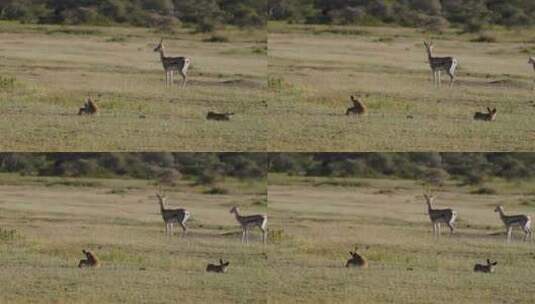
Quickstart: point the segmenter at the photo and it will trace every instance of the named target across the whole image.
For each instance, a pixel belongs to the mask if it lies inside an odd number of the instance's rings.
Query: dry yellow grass
[[[535,265],[534,244],[520,242],[518,233],[515,241],[508,245],[504,240],[504,227],[494,209],[495,204],[504,204],[509,213],[535,213],[534,205],[523,202],[533,201],[532,182],[519,185],[514,189],[507,183],[496,182],[497,195],[471,195],[472,187],[458,187],[452,182],[439,191],[436,207],[451,207],[458,211],[457,233],[451,237],[446,233],[438,240],[433,240],[431,225],[428,219],[421,185],[412,181],[363,179],[329,180],[330,184],[353,182],[353,187],[325,185],[325,179],[291,178],[276,175],[270,177],[268,190],[271,229],[284,231],[278,246],[274,266],[281,278],[271,289],[271,303],[476,303],[532,303],[534,288],[532,270]],[[346,269],[344,265],[353,246],[358,246],[361,252],[369,261],[368,269]],[[490,275],[473,273],[474,264],[483,262],[488,258],[499,260],[496,273]]]
[[[535,52],[532,30],[496,31],[497,43],[475,43],[473,34],[458,35],[454,29],[441,35],[424,33],[416,29],[287,25],[274,22],[268,26],[270,86],[278,95],[273,99],[268,122],[270,151],[497,151],[532,150],[535,130],[531,122],[535,109],[535,97],[531,88],[535,75],[531,66],[527,64],[529,52]],[[438,90],[433,87],[423,39],[433,39],[435,56],[454,56],[459,60],[458,79],[454,88],[450,89],[445,85]],[[364,118],[346,117],[344,112],[350,104],[349,96],[357,93],[371,94],[364,100],[370,113]],[[476,111],[485,110],[487,106],[498,108],[497,121],[490,123],[475,122],[472,117]]]
[[[220,43],[205,42],[208,34],[192,34],[190,29],[182,29],[173,35],[156,33],[149,29],[112,27],[72,27],[21,25],[2,22],[0,32],[0,65],[3,78],[17,78],[14,86],[0,87],[0,112],[2,116],[0,127],[4,131],[0,143],[0,150],[31,151],[149,151],[173,150],[182,151],[264,151],[266,143],[266,129],[263,120],[266,114],[266,39],[265,30],[242,31],[233,29],[218,33],[228,38],[230,42]],[[158,53],[152,51],[163,34],[165,38],[167,56],[190,56],[192,61],[188,88],[164,88],[164,74]],[[93,117],[80,117],[75,115],[89,93],[101,108],[100,115]],[[207,121],[205,117],[208,111],[236,112],[233,120],[224,123]]]
[[[265,184],[230,182],[219,185],[230,190],[228,195],[202,195],[203,188],[193,187],[184,182],[174,188],[166,188],[170,206],[186,207],[193,214],[189,222],[190,232],[186,237],[165,237],[163,224],[152,185],[142,181],[35,178],[19,178],[2,176],[0,208],[0,232],[17,230],[15,237],[0,233],[1,303],[205,303],[217,299],[217,303],[265,303],[266,285],[265,278],[269,272],[267,254],[269,247],[262,246],[260,232],[252,232],[249,246],[240,244],[240,228],[229,211],[231,205],[239,204],[245,212],[266,212],[259,202],[265,201]],[[83,258],[82,249],[91,249],[100,259],[102,264],[99,269],[78,269],[78,261]],[[206,264],[215,262],[220,258],[231,261],[227,274],[210,274],[205,272]],[[79,182],[84,182],[86,186],[80,186]]]

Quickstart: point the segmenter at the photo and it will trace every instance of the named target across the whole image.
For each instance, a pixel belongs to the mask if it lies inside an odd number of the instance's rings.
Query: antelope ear
[[[223,264],[223,260],[221,259],[219,259],[220,264]]]
[[[487,264],[491,264],[490,259],[487,259]]]

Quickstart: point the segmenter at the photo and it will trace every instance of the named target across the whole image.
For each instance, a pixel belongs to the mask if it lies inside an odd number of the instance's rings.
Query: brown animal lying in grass
[[[209,272],[224,273],[226,272],[229,265],[229,262],[224,263],[222,259],[219,260],[220,264],[221,265],[209,264],[207,266],[206,271]]]
[[[357,253],[358,249],[356,247],[354,252],[351,251],[349,252],[352,257],[346,261],[346,267],[351,267],[349,266],[355,267],[366,268],[368,267],[368,263],[365,257],[364,257]]]
[[[91,251],[87,250],[82,250],[82,252],[86,255],[86,259],[84,259],[80,260],[78,267],[80,268],[85,267],[99,267],[100,265],[100,263],[97,257]]]
[[[352,103],[353,101],[353,106],[347,109],[346,111],[346,115],[354,114],[357,115],[361,115],[366,113],[367,111],[367,109],[363,102],[358,98],[353,97],[355,96],[350,96]]]
[[[86,102],[85,102],[83,107],[79,109],[79,111],[78,115],[87,114],[91,114],[89,115],[96,114],[99,110],[99,109],[96,103],[89,97]]]
[[[476,112],[474,115],[474,120],[495,121],[497,112],[496,108],[495,108],[491,110],[491,109],[487,107],[488,113]]]
[[[206,118],[209,120],[225,121],[229,121],[231,115],[233,115],[235,114],[230,112],[222,113],[218,113],[210,111],[207,115]]]
[[[476,264],[474,267],[474,272],[480,272],[489,273],[493,273],[495,270],[495,266],[497,265],[497,261],[491,262],[490,259],[487,259],[487,265],[481,264]]]

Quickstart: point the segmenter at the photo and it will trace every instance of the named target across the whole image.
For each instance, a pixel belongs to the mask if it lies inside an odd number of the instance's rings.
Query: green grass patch
[[[9,229],[1,228],[0,226],[0,241],[3,242],[9,242],[17,240],[21,238],[21,235],[14,229]]]

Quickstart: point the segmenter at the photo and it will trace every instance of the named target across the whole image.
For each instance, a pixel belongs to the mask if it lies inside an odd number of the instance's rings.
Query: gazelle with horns
[[[457,215],[456,211],[450,208],[446,209],[434,209],[432,205],[436,196],[431,194],[423,193],[424,197],[426,201],[428,208],[428,214],[430,219],[433,226],[433,236],[440,236],[441,233],[440,228],[440,223],[445,223],[450,229],[451,234],[453,234],[455,229],[454,225]]]
[[[530,216],[522,214],[518,215],[505,215],[503,206],[500,205],[495,208],[495,212],[498,212],[502,221],[506,227],[507,235],[507,241],[510,242],[512,235],[512,230],[514,226],[518,226],[523,230],[524,234],[524,242],[532,238],[531,221]]]
[[[159,202],[162,218],[166,226],[165,231],[166,235],[170,234],[174,234],[174,224],[180,225],[183,230],[183,235],[187,234],[187,229],[186,225],[185,225],[190,216],[190,212],[187,210],[182,208],[174,209],[166,209],[166,204],[167,196],[159,190],[156,194]]]
[[[171,86],[173,83],[174,71],[178,72],[183,78],[182,87],[186,87],[188,67],[191,63],[191,59],[187,57],[165,57],[165,51],[163,41],[163,37],[160,42],[154,50],[154,52],[159,52],[161,61],[165,72],[166,87]]]
[[[256,226],[262,231],[262,239],[264,244],[266,243],[267,231],[267,216],[262,214],[258,214],[245,216],[240,215],[238,207],[233,207],[229,212],[234,214],[236,219],[241,226],[242,230],[242,237],[241,241],[247,244],[248,242],[248,233],[250,229]]]
[[[452,87],[455,80],[455,72],[457,65],[457,60],[453,57],[433,57],[432,51],[433,47],[432,42],[428,42],[424,41],[424,45],[426,49],[428,57],[428,61],[433,75],[433,84],[440,86],[441,84],[441,71],[445,71],[450,77],[450,82],[449,86]]]

